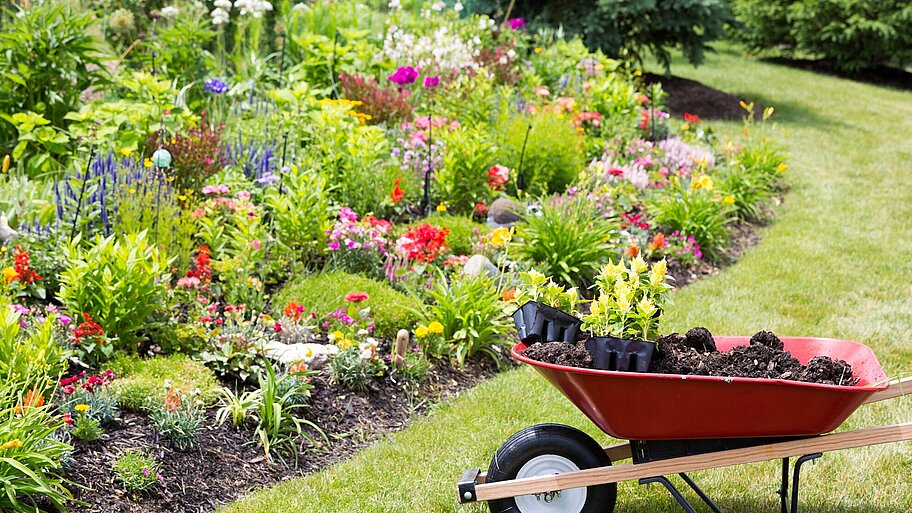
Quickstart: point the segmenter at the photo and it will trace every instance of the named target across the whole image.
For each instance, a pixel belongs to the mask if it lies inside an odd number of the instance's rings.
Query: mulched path
[[[72,487],[77,499],[88,504],[71,510],[76,512],[140,513],[210,512],[220,506],[234,501],[250,491],[315,471],[346,458],[387,433],[402,429],[414,416],[424,414],[432,403],[455,395],[496,374],[496,365],[488,358],[469,361],[462,372],[442,364],[434,367],[420,387],[394,383],[387,378],[375,379],[366,393],[356,393],[332,385],[325,375],[314,376],[310,406],[304,416],[322,428],[331,442],[327,444],[318,436],[314,436],[315,444],[301,439],[299,461],[269,462],[264,458],[262,450],[253,443],[254,433],[216,425],[214,410],[207,413],[207,421],[196,449],[185,452],[174,450],[166,440],[160,439],[145,416],[132,413],[122,413],[119,419],[106,426],[102,439],[89,443],[76,442],[68,477],[76,486]],[[156,491],[145,494],[130,494],[116,481],[110,468],[120,453],[133,448],[151,452],[162,464],[163,483]]]

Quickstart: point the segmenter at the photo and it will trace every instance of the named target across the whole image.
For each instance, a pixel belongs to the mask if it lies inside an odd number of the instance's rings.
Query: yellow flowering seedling
[[[555,283],[552,279],[533,269],[519,274],[522,284],[515,292],[515,303],[520,306],[529,301],[535,301],[561,310],[571,315],[577,315],[579,311],[579,306],[582,302],[576,287],[565,288]]]
[[[583,329],[591,332],[597,336],[611,336],[621,338],[634,338],[644,340],[653,340],[658,336],[660,319],[666,305],[670,303],[669,294],[672,287],[668,282],[666,262],[664,259],[651,265],[639,256],[626,263],[622,260],[617,263],[610,262],[603,267],[597,279],[598,297],[592,302],[590,314],[583,318]]]

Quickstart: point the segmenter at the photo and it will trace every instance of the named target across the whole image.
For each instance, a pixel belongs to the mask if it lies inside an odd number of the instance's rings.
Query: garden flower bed
[[[498,20],[441,4],[387,5],[320,1],[309,4],[199,7],[182,3],[140,16],[125,8],[108,13],[100,26],[95,13],[37,2],[5,20],[4,33],[38,33],[72,37],[54,65],[80,76],[76,81],[32,80],[33,95],[25,95],[11,78],[3,131],[10,142],[0,182],[0,452],[24,462],[29,473],[0,462],[0,475],[17,477],[0,510],[71,508],[112,511],[195,511],[226,502],[249,488],[325,466],[428,409],[429,405],[512,365],[507,349],[516,341],[509,315],[524,302],[521,277],[538,271],[569,297],[588,298],[604,264],[621,261],[667,262],[679,285],[715,271],[756,238],[751,228],[769,219],[788,164],[764,135],[773,111],[742,102],[744,137],[720,142],[696,112],[673,118],[664,111],[664,93],[634,68],[546,31],[534,31],[520,19]]]

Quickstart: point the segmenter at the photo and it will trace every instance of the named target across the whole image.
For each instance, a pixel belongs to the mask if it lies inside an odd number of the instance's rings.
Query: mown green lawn
[[[705,66],[695,69],[676,61],[674,73],[775,107],[779,129],[774,136],[790,153],[789,179],[793,187],[778,211],[776,223],[762,232],[763,242],[721,274],[676,292],[666,327],[679,330],[702,324],[717,334],[749,334],[765,328],[782,335],[808,335],[855,339],[872,345],[889,375],[912,374],[912,94],[842,80],[751,60],[732,53],[710,55]],[[455,503],[454,484],[462,469],[486,466],[496,449],[512,432],[540,422],[560,422],[583,428],[601,442],[609,442],[574,407],[528,368],[500,376],[439,407],[432,414],[343,463],[316,474],[257,492],[226,509],[231,512],[487,512],[484,506],[461,507]],[[897,513],[909,511],[912,504],[912,443],[830,453],[817,466],[808,466],[802,481],[803,513]],[[726,511],[741,513],[778,512],[778,463],[765,463],[693,474]],[[617,512],[679,512],[662,489],[621,484]],[[902,399],[863,408],[843,428],[912,421],[912,399]],[[740,123],[719,124],[719,133],[737,133]]]

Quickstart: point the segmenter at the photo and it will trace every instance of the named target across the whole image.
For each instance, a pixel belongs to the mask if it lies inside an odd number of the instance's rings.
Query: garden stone
[[[275,341],[266,344],[264,348],[264,354],[268,357],[278,361],[284,364],[288,364],[300,361],[305,362],[310,369],[318,368],[322,366],[333,356],[339,352],[338,346],[331,344],[301,343],[288,344]]]
[[[501,274],[497,267],[485,256],[476,254],[471,257],[464,266],[462,271],[465,276],[472,277],[476,277],[486,273],[489,278],[497,278]]]
[[[0,246],[13,241],[18,237],[18,233],[9,226],[7,217],[4,215],[0,215]]]
[[[510,227],[524,218],[517,212],[521,209],[512,200],[505,198],[497,198],[491,205],[488,211],[487,224],[493,228],[504,227]]]

